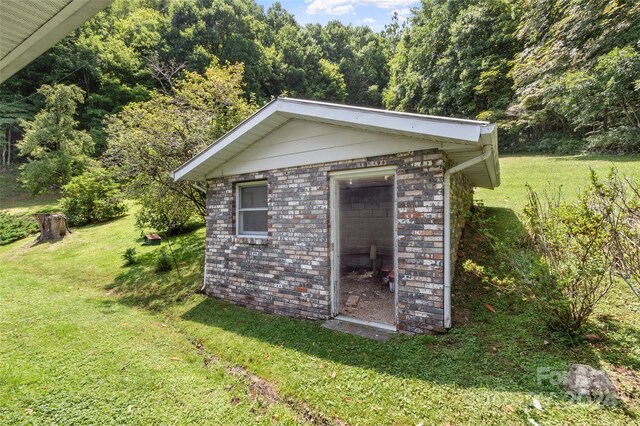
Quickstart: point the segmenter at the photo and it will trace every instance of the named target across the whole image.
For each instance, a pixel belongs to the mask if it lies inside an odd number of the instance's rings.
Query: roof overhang
[[[5,81],[47,50],[90,18],[109,5],[114,0],[1,0],[0,5],[0,83]]]
[[[481,121],[458,119],[399,112],[288,98],[278,98],[270,102],[172,173],[173,179],[199,181],[206,180],[211,177],[210,173],[215,170],[220,170],[221,166],[262,138],[280,127],[290,120],[299,119],[348,127],[368,131],[420,140],[424,142],[424,149],[437,148],[445,151],[451,160],[457,164],[482,154],[488,145],[493,147],[493,154],[481,163],[465,171],[474,186],[493,188],[500,184],[497,148],[497,128],[495,124]],[[311,155],[306,164],[313,164],[313,159]]]

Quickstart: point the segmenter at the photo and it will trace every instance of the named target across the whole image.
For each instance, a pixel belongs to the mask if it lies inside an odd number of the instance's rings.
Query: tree
[[[129,104],[118,114],[109,119],[107,129],[109,147],[104,157],[104,162],[124,184],[125,191],[141,205],[137,215],[137,225],[142,228],[162,229],[171,232],[178,232],[194,219],[202,218],[206,215],[205,194],[190,182],[174,182],[170,173],[251,114],[255,108],[254,104],[245,99],[242,86],[243,65],[221,65],[216,60],[202,74],[186,71],[183,80],[175,81],[171,94],[155,90],[148,101]]]
[[[261,100],[267,100],[270,94],[265,91],[264,83],[269,73],[263,42],[265,35],[264,12],[254,1],[234,0],[209,0],[189,1],[181,0],[170,3],[167,8],[169,24],[162,36],[171,47],[160,58],[166,62],[172,59],[178,63],[186,63],[189,70],[203,72],[215,56],[222,63],[243,63],[245,68],[245,77],[246,91]]]
[[[19,124],[20,120],[24,120],[33,117],[34,112],[34,108],[32,104],[25,100],[14,97],[6,97],[0,104],[0,165],[10,165],[15,156],[12,148],[21,131]]]
[[[623,124],[640,129],[640,53],[630,45],[623,48],[615,48],[608,53],[599,57],[594,68],[594,74],[602,89],[605,119],[609,116]]]
[[[77,129],[78,122],[73,118],[76,112],[77,104],[84,102],[83,91],[75,85],[57,84],[53,86],[43,85],[37,92],[45,98],[45,107],[37,113],[32,121],[21,121],[21,125],[25,131],[24,137],[17,145],[21,155],[28,158],[28,163],[21,166],[20,179],[25,187],[34,195],[49,190],[58,190],[74,176],[81,174],[91,161],[89,156],[93,151],[93,142],[88,132]]]
[[[509,75],[510,62],[518,51],[519,45],[515,36],[519,13],[517,2],[505,2],[500,0],[478,1],[456,0],[452,1],[426,0],[410,21],[410,25],[404,32],[391,62],[391,80],[384,94],[385,106],[392,109],[453,116],[474,117],[489,111],[504,112],[514,95]]]
[[[388,55],[389,51],[388,41],[381,34],[376,34],[368,27],[355,27],[351,25],[345,25],[338,21],[331,21],[324,27],[319,26],[311,27],[316,32],[312,36],[322,50],[325,58],[338,65],[340,73],[344,76],[345,87],[347,94],[345,101],[350,104],[378,107],[382,106],[382,90],[386,87],[389,77]]]
[[[522,3],[522,15],[517,34],[523,46],[515,58],[510,75],[513,79],[517,95],[515,110],[519,110],[519,118],[534,139],[550,131],[574,132],[583,136],[586,132],[603,131],[623,124],[636,126],[633,119],[625,116],[622,106],[626,101],[621,98],[616,99],[623,87],[628,96],[629,80],[640,80],[638,72],[631,64],[632,50],[637,49],[637,42],[640,38],[640,9],[634,1],[589,0],[530,0]]]
[[[621,49],[617,48],[599,57],[592,69],[568,71],[554,78],[546,78],[542,85],[542,100],[547,107],[564,118],[574,132],[591,132],[608,131],[613,127],[625,126],[640,129],[640,93],[636,88],[636,84],[640,79],[640,54],[631,45]]]

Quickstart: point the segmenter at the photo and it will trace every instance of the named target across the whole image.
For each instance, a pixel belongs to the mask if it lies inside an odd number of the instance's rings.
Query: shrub
[[[628,154],[635,153],[640,153],[640,129],[628,127],[621,127],[587,137],[588,146],[586,147],[588,152],[595,153]]]
[[[126,212],[126,207],[123,201],[123,196],[118,185],[107,171],[101,168],[94,168],[81,175],[73,178],[70,183],[63,187],[63,197],[60,202],[61,207],[71,224],[78,225],[99,222],[121,216]]]
[[[549,325],[560,328],[572,333],[582,327],[612,285],[616,276],[623,278],[635,292],[640,273],[637,264],[640,258],[640,246],[637,240],[640,235],[640,207],[638,186],[630,181],[621,179],[614,172],[602,183],[592,170],[590,184],[574,203],[562,201],[559,193],[554,196],[547,194],[541,196],[527,186],[529,200],[524,212],[526,226],[534,246],[540,254],[540,261],[531,265],[530,270],[523,272],[523,280],[529,278],[537,305],[547,314]]]
[[[125,250],[125,251],[122,256],[123,261],[125,262],[125,266],[129,266],[134,264],[137,262],[136,255],[137,253],[135,248],[131,247],[130,247]]]
[[[605,218],[606,227],[609,235],[609,241],[606,249],[611,269],[616,276],[627,284],[636,296],[640,298],[640,182],[624,177],[620,177],[616,170],[612,169],[608,177],[601,182],[593,171],[591,177],[592,187],[589,197],[592,208]]]
[[[13,215],[7,212],[0,212],[0,245],[4,245],[38,232],[39,228],[36,222],[32,217],[28,216]]]
[[[159,255],[156,261],[155,270],[157,272],[166,272],[172,270],[173,266],[172,261],[169,255],[163,248],[159,253]]]
[[[535,153],[544,153],[564,155],[571,155],[578,154],[584,151],[586,144],[584,140],[576,138],[566,134],[558,133],[550,133],[528,148],[528,152]]]

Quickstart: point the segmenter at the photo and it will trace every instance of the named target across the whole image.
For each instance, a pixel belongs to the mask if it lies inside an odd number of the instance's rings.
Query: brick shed
[[[473,187],[493,188],[499,185],[496,125],[485,122],[428,116],[278,97],[174,172],[174,179],[197,182],[207,190],[207,225],[204,289],[208,295],[263,312],[313,319],[337,318],[409,333],[443,331],[451,326],[451,285],[458,243],[466,214],[472,203]]]

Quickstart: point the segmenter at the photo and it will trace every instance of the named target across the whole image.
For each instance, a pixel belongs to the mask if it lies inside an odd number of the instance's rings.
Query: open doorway
[[[334,288],[337,314],[341,316],[371,323],[376,323],[391,326],[395,324],[395,233],[395,175],[393,171],[385,170],[378,173],[360,175],[356,172],[352,175],[346,174],[336,179],[334,192],[336,200],[333,210],[338,233],[333,234],[337,261],[334,265],[338,270],[333,274],[337,284]]]

